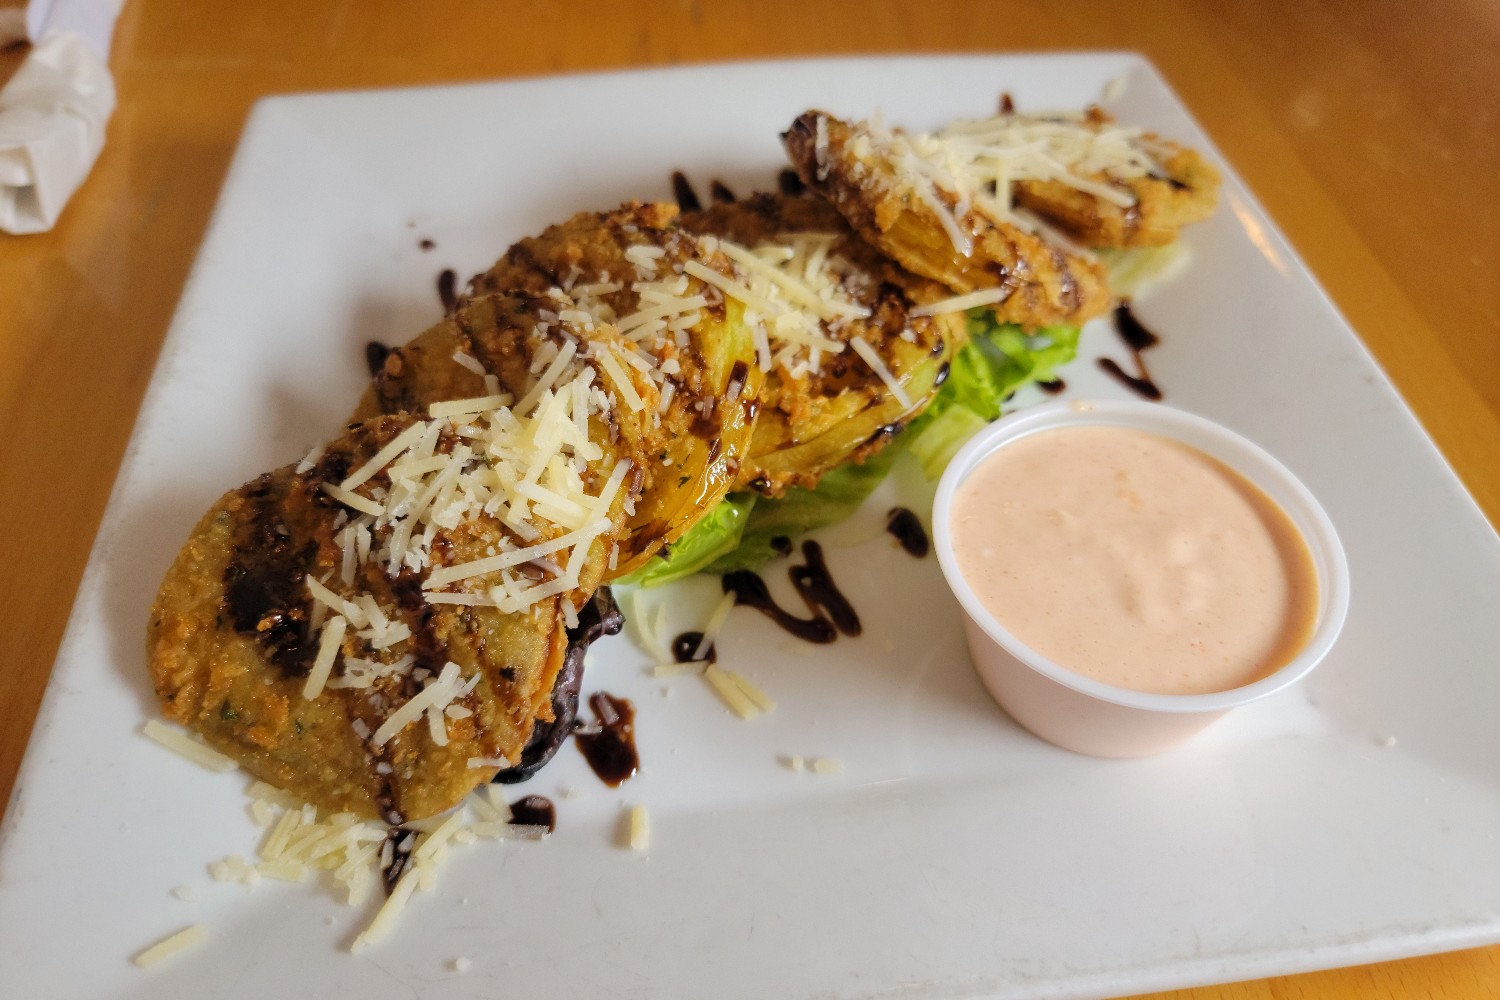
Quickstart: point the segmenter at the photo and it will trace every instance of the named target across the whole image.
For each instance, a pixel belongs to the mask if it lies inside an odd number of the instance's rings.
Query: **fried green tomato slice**
[[[733,263],[676,225],[676,206],[630,202],[613,211],[581,213],[511,247],[497,264],[470,284],[473,295],[511,288],[542,296],[560,288],[599,323],[616,324],[658,391],[639,498],[628,522],[622,550],[610,579],[636,570],[664,546],[676,541],[721,500],[741,474],[749,447],[763,374],[755,362],[755,344],[741,305],[704,278],[733,276]]]
[[[1148,132],[1133,139],[1132,144],[1151,160],[1152,168],[1135,176],[1122,177],[1105,170],[1083,174],[1085,180],[1121,192],[1129,203],[1124,205],[1058,180],[1018,180],[1012,185],[1016,203],[1047,220],[1079,243],[1099,250],[1162,246],[1177,240],[1183,227],[1206,219],[1215,209],[1221,179],[1217,170],[1195,151]],[[1113,126],[1113,119],[1099,108],[1089,108],[1083,119],[1083,126],[1096,132]]]
[[[917,316],[912,309],[946,298],[948,291],[937,283],[909,273],[859,237],[829,203],[819,197],[758,194],[736,202],[722,203],[682,216],[682,228],[729,241],[791,277],[805,280],[812,269],[830,299],[855,308],[817,322],[818,333],[842,350],[820,352],[815,366],[806,347],[777,345],[773,323],[767,338],[776,349],[760,397],[760,407],[748,455],[735,487],[778,497],[793,486],[811,489],[825,473],[849,461],[861,462],[884,446],[905,423],[920,413],[945,378],[951,357],[967,337],[961,315]],[[878,360],[904,399],[853,345],[857,340]],[[769,281],[762,294],[771,294]]]
[[[417,385],[385,385],[387,401],[418,390],[442,397],[440,404],[353,423],[318,456],[268,474],[225,496],[199,524],[162,585],[148,630],[149,663],[166,715],[191,727],[258,776],[324,807],[400,822],[441,812],[520,758],[537,724],[552,721],[554,688],[574,624],[611,562],[635,491],[629,441],[645,423],[645,400],[633,408],[612,398],[651,390],[608,363],[543,301],[491,296],[470,303],[421,342],[453,363],[455,331],[467,330],[462,347],[484,354],[496,374],[480,375],[460,365],[471,383],[433,373]],[[526,389],[519,400],[503,394],[500,377]]]
[[[404,566],[394,577],[374,561],[357,561],[342,575],[347,555],[338,533],[349,525],[349,510],[326,494],[324,484],[336,484],[413,424],[413,416],[383,416],[348,428],[311,468],[284,466],[224,495],[198,523],[161,585],[149,622],[147,660],[165,716],[200,733],[209,745],[235,759],[249,772],[318,806],[398,823],[442,812],[492,776],[498,767],[470,767],[470,758],[517,760],[537,720],[551,718],[550,694],[567,647],[560,594],[537,601],[521,611],[426,602],[421,575]],[[369,602],[386,622],[384,637],[406,636],[380,649],[373,621],[348,624],[326,683],[315,697],[304,696],[320,645],[308,577],[321,581],[342,600]],[[439,742],[428,718],[418,718],[378,744],[375,737],[397,708],[416,697],[452,663],[467,687]],[[454,562],[488,553],[510,536],[504,525],[489,517],[439,531],[432,548]],[[394,487],[383,472],[361,488],[366,493]],[[459,439],[446,432],[434,443],[437,455],[456,446]]]
[[[587,368],[596,374],[588,382],[611,398],[589,436],[614,459],[631,462],[625,522],[605,563],[588,562],[582,580],[583,596],[637,557],[632,545],[640,536],[638,526],[654,494],[652,474],[664,446],[659,414],[660,389],[638,366],[645,363],[613,327],[579,311],[575,302],[554,289],[543,293],[479,294],[464,298],[454,311],[409,343],[390,351],[353,415],[356,420],[380,413],[425,412],[435,403],[482,397],[497,390],[508,394],[519,407],[528,405],[538,386],[559,364],[558,385]]]
[[[865,240],[915,274],[936,280],[958,294],[999,291],[1004,297],[988,304],[1000,323],[1015,323],[1030,331],[1052,325],[1079,325],[1111,307],[1104,267],[1003,219],[933,179],[901,133],[879,132],[866,123],[849,123],[817,110],[799,116],[782,138],[790,161],[805,185],[828,199]]]
[[[691,355],[682,380],[692,387],[678,393],[676,379],[659,384],[644,372],[661,364],[637,345],[628,344],[610,324],[596,320],[557,288],[539,296],[521,291],[506,295],[483,294],[463,300],[455,311],[410,343],[390,352],[356,411],[356,418],[370,413],[422,409],[433,403],[487,393],[486,375],[495,377],[497,387],[523,398],[568,341],[581,346],[576,356],[582,360],[609,357],[615,359],[600,380],[613,396],[608,440],[620,455],[632,461],[632,501],[616,550],[602,572],[602,580],[623,575],[650,558],[664,544],[677,539],[725,494],[739,466],[738,453],[747,445],[754,408],[717,402],[732,395],[730,384],[737,378],[742,386],[752,381],[733,367],[733,356],[721,349]],[[705,338],[727,326],[709,316],[696,325]],[[641,404],[637,408],[621,400],[626,394],[618,387],[623,378]],[[675,360],[690,354],[670,345],[663,351]],[[454,360],[456,354],[471,360],[484,374]],[[726,447],[716,435],[723,433],[731,443]],[[716,386],[727,395],[710,395]]]

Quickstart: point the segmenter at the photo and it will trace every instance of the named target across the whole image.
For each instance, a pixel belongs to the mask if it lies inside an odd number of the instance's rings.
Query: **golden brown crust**
[[[1175,242],[1184,226],[1206,219],[1216,207],[1220,178],[1217,170],[1193,150],[1147,132],[1139,141],[1152,152],[1161,170],[1159,175],[1120,179],[1103,174],[1086,175],[1089,180],[1115,187],[1133,196],[1135,203],[1127,208],[1058,181],[1017,181],[1013,187],[1016,203],[1042,217],[1083,245],[1098,249],[1161,246]],[[1087,121],[1096,128],[1112,122],[1111,117],[1093,108]]]
[[[783,137],[788,156],[805,185],[826,197],[865,240],[912,272],[940,282],[957,294],[997,288],[1008,289],[1007,298],[992,307],[998,320],[1032,330],[1051,325],[1078,325],[1110,308],[1111,298],[1102,266],[1055,246],[1015,226],[995,219],[974,205],[959,206],[955,194],[937,189],[933,193],[954,215],[959,230],[971,236],[973,247],[966,256],[958,250],[935,210],[916,194],[913,183],[876,150],[856,151],[854,127],[823,112],[809,111],[799,117]]]
[[[548,342],[559,348],[567,339],[583,345],[579,363],[595,367],[595,385],[610,387],[613,378],[597,366],[597,351],[617,349],[623,342],[614,327],[603,323],[585,327],[559,321],[558,312],[567,307],[551,295],[519,292],[507,294],[486,293],[467,298],[450,314],[409,343],[390,351],[354,413],[355,420],[379,413],[422,412],[434,402],[483,396],[489,392],[484,377],[453,360],[456,352],[466,354],[497,379],[501,390],[520,401],[536,381],[537,353]],[[623,517],[624,525],[617,540],[622,551],[610,568],[607,553],[586,562],[574,604],[578,608],[604,579],[619,575],[619,567],[632,556],[632,539],[647,537],[634,527],[651,516],[649,471],[671,435],[655,418],[659,394],[655,384],[635,368],[622,363],[621,369],[645,405],[638,411],[619,403],[602,418],[591,419],[590,439],[603,448],[606,457],[598,464],[607,473],[619,459],[631,462],[632,470],[621,500],[634,499],[636,513]]]
[[[199,522],[161,585],[148,628],[148,663],[165,716],[199,732],[209,744],[240,762],[249,772],[319,806],[399,822],[443,812],[493,775],[496,767],[469,768],[469,757],[518,759],[537,719],[551,719],[550,694],[567,646],[558,596],[543,600],[519,615],[490,608],[428,605],[421,599],[421,581],[407,573],[391,579],[382,567],[357,563],[353,585],[340,579],[341,548],[333,538],[342,510],[319,491],[322,483],[338,481],[411,423],[411,417],[394,415],[352,426],[329,447],[316,467],[304,474],[286,466],[226,494]],[[311,700],[302,691],[318,640],[308,622],[314,610],[304,582],[308,575],[327,580],[327,586],[346,598],[368,592],[388,615],[410,627],[412,636],[383,655],[413,657],[412,671],[381,679],[370,688],[330,687]],[[379,749],[356,732],[356,719],[371,733],[450,660],[467,676],[480,675],[474,690],[460,702],[473,715],[447,722],[448,745],[434,743],[424,720],[407,726]],[[450,562],[474,558],[500,540],[503,530],[493,521],[470,522],[440,535],[436,546]],[[348,655],[379,658],[356,634],[348,634],[341,650]]]
[[[567,302],[541,292],[519,290],[506,293],[483,293],[463,299],[456,309],[408,343],[390,350],[350,418],[355,421],[382,414],[425,411],[430,403],[483,396],[488,393],[484,377],[454,359],[455,352],[465,354],[498,379],[501,390],[518,400],[524,396],[539,374],[531,369],[537,353],[549,340],[556,348],[569,341],[619,345],[619,335],[606,323],[587,329],[559,320],[559,311],[568,308]],[[654,401],[656,387],[627,366],[632,385],[644,400]],[[628,424],[633,439],[644,433],[637,419]]]
[[[628,489],[635,502],[618,539],[620,550],[612,566],[589,563],[582,579],[587,589],[624,574],[691,527],[697,516],[721,498],[732,478],[726,463],[732,459],[737,469],[740,445],[726,455],[711,446],[728,421],[743,421],[742,438],[748,442],[750,418],[738,409],[714,409],[714,420],[701,419],[690,409],[697,398],[709,396],[719,374],[697,354],[688,367],[701,392],[684,391],[666,413],[658,413],[658,386],[632,366],[621,366],[646,408],[632,412],[621,402],[611,411],[608,425],[590,433],[608,450],[611,460],[628,459],[633,465]],[[534,321],[539,311],[554,315],[560,304],[548,297],[518,293],[506,295],[487,294],[461,302],[458,309],[411,342],[390,352],[355,412],[355,418],[384,411],[421,410],[433,402],[484,395],[484,378],[452,360],[455,352],[462,351],[499,379],[501,388],[519,399],[535,380],[532,360],[543,342],[561,335],[556,324],[542,333]],[[601,323],[584,330],[573,328],[581,341],[606,350],[623,342],[614,327]],[[683,476],[693,480],[686,491],[677,488]],[[708,432],[697,431],[697,422],[708,423]]]
[[[738,475],[748,448],[762,377],[753,364],[754,347],[738,303],[728,302],[696,278],[689,278],[689,295],[707,292],[710,303],[701,310],[701,320],[686,331],[685,345],[669,337],[637,343],[660,366],[671,365],[672,398],[642,435],[641,493],[622,540],[622,553],[610,576],[625,575],[646,562],[660,547],[679,538],[726,494]],[[542,296],[552,289],[573,290],[604,283],[620,287],[589,296],[591,309],[606,322],[630,315],[642,306],[636,280],[675,279],[690,260],[726,275],[734,273],[728,259],[699,245],[697,238],[677,227],[675,205],[630,202],[608,212],[584,212],[512,246],[496,265],[472,282],[474,296],[511,288]],[[654,274],[641,273],[626,254],[632,247],[650,247],[663,251]]]
[[[628,288],[635,275],[634,267],[624,256],[624,250],[635,245],[661,246],[673,262],[693,258],[697,247],[675,228],[678,209],[672,204],[630,201],[608,212],[581,212],[533,237],[524,238],[511,246],[496,264],[471,282],[471,295],[522,290],[539,296],[554,288],[571,288],[576,282],[619,281],[625,286],[618,292],[601,296],[621,316],[635,310],[636,297]]]

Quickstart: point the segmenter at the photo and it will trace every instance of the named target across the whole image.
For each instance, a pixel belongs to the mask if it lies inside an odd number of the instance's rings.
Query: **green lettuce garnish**
[[[672,545],[666,555],[653,558],[620,582],[653,587],[692,575],[708,567],[717,560],[736,551],[746,530],[747,523],[760,497],[753,493],[735,493],[727,496]]]
[[[795,539],[801,535],[840,522],[853,513],[885,478],[897,456],[897,448],[892,444],[861,463],[847,463],[825,474],[813,490],[791,488],[779,499],[760,498],[750,513],[739,545],[706,567],[709,572],[720,574],[740,569],[755,569],[778,554],[772,541],[779,538]]]
[[[886,477],[898,451],[890,446],[861,464],[849,463],[824,475],[814,490],[792,488],[782,497],[774,500],[751,493],[731,493],[672,546],[667,556],[655,558],[620,582],[654,587],[703,571],[720,574],[742,569],[756,569],[778,554],[773,542],[780,538],[793,539],[808,532],[840,522],[856,509]]]
[[[1075,327],[1050,327],[1028,335],[1017,326],[997,324],[989,311],[981,308],[967,313],[970,342],[953,357],[947,379],[930,404],[891,444],[863,463],[848,463],[825,474],[813,490],[794,488],[776,500],[749,493],[731,493],[672,546],[667,556],[656,558],[620,582],[656,586],[703,571],[720,574],[742,569],[756,569],[778,554],[772,540],[792,539],[847,518],[883,481],[903,447],[912,451],[929,479],[936,479],[965,441],[1000,414],[1003,402],[1024,384],[1054,379],[1057,369],[1075,357],[1080,330]]]
[[[1134,298],[1144,291],[1174,277],[1185,265],[1190,255],[1186,246],[1180,240],[1164,246],[1158,247],[1104,250],[1096,252],[1108,270],[1108,286],[1114,294],[1123,298]]]
[[[966,442],[989,422],[977,412],[965,405],[951,405],[926,421],[916,434],[903,438],[905,445],[918,460],[927,479],[934,480],[940,477],[947,464]]]
[[[999,416],[1003,402],[1023,385],[1054,379],[1057,369],[1075,358],[1080,328],[1063,326],[1049,327],[1029,335],[1013,324],[997,324],[988,309],[974,309],[967,314],[970,342],[954,357],[947,381],[925,411],[909,425],[901,437],[921,463],[928,479],[936,479],[965,441],[982,427]]]

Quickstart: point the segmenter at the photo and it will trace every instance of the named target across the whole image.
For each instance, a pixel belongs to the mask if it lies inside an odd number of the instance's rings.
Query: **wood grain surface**
[[[51,234],[0,238],[0,490],[12,515],[0,543],[7,579],[0,615],[6,693],[0,700],[0,803],[9,794],[72,601],[145,387],[249,108],[260,96],[303,90],[399,85],[752,58],[851,53],[1132,49],[1157,65],[1281,227],[1399,388],[1493,524],[1500,523],[1500,8],[1487,0],[1451,0],[1422,4],[1286,0],[1201,4],[1123,0],[1094,3],[761,0],[514,2],[127,0],[112,55],[120,99],[101,161]],[[1162,994],[1186,1000],[1427,997],[1439,1000],[1500,995],[1500,946],[1400,962]],[[25,53],[0,51],[0,80],[8,77]]]

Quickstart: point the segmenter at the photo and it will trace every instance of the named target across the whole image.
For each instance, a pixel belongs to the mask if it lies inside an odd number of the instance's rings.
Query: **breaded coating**
[[[579,284],[612,283],[622,287],[596,295],[619,317],[634,312],[640,295],[629,287],[639,276],[636,265],[624,255],[632,246],[661,247],[667,269],[699,254],[695,240],[677,229],[678,207],[668,203],[645,203],[631,201],[611,211],[579,213],[533,237],[526,237],[512,245],[495,265],[471,281],[469,295],[515,290],[541,295],[553,288],[571,289]]]
[[[351,426],[307,473],[285,466],[224,495],[200,521],[161,585],[148,627],[148,661],[165,716],[199,732],[210,745],[238,761],[249,772],[318,806],[398,823],[444,811],[494,775],[496,767],[468,767],[469,758],[519,758],[537,720],[551,717],[550,695],[567,647],[559,596],[539,601],[522,614],[507,614],[493,608],[427,604],[419,576],[405,569],[394,577],[370,562],[359,563],[349,584],[341,579],[342,548],[333,537],[349,513],[320,488],[339,481],[412,423],[412,416],[387,416]],[[366,687],[340,686],[342,660],[321,695],[306,699],[302,690],[318,649],[307,577],[319,579],[345,599],[367,593],[390,620],[408,627],[411,637],[379,652],[350,627],[340,650],[345,655],[408,664]],[[378,748],[370,738],[395,708],[413,697],[451,661],[476,682],[471,692],[456,702],[470,714],[447,720],[447,745],[436,743],[424,718],[407,726]],[[453,562],[476,557],[500,542],[506,530],[490,519],[463,524],[440,537],[440,548]],[[438,451],[454,447],[454,438],[445,434]]]
[[[1195,151],[1146,132],[1134,141],[1151,158],[1154,169],[1145,174],[1121,178],[1105,170],[1082,175],[1086,180],[1119,190],[1133,203],[1123,205],[1059,180],[1017,180],[1012,187],[1016,203],[1040,216],[1083,245],[1098,249],[1162,246],[1175,242],[1184,226],[1206,219],[1216,207],[1220,178],[1218,171]],[[1097,131],[1114,123],[1111,117],[1096,107],[1085,113],[1084,124]]]
[[[790,159],[805,185],[826,197],[864,239],[910,271],[940,282],[957,294],[1002,289],[1006,297],[990,306],[999,321],[1032,330],[1053,325],[1077,325],[1106,311],[1112,303],[1103,267],[1000,218],[973,200],[965,200],[926,173],[899,133],[875,134],[866,123],[850,124],[823,112],[809,111],[798,117],[782,138]]]
[[[356,409],[354,419],[381,412],[422,411],[435,402],[482,396],[489,392],[484,376],[455,360],[455,354],[465,355],[498,381],[498,387],[518,400],[526,396],[564,345],[574,344],[578,363],[595,364],[604,351],[621,360],[632,350],[612,325],[573,315],[578,305],[555,289],[548,293],[479,294],[465,297],[453,312],[407,345],[391,350]],[[626,377],[642,405],[638,410],[622,403],[609,411],[608,441],[614,455],[630,460],[634,513],[628,514],[613,563],[591,585],[623,574],[623,568],[651,555],[664,539],[651,537],[643,528],[665,517],[660,477],[653,477],[663,451],[673,447],[684,458],[672,477],[709,465],[709,446],[674,444],[668,424],[657,415],[661,394],[655,383],[634,366],[622,360],[610,367]],[[601,366],[600,388],[622,397],[611,370]],[[711,467],[704,475],[715,481]],[[682,406],[693,398],[685,393]],[[721,471],[718,482],[730,477]],[[691,459],[701,456],[696,468]]]
[[[645,363],[664,403],[655,402],[641,492],[611,578],[626,575],[645,563],[661,547],[677,540],[725,495],[740,474],[748,449],[762,379],[741,305],[684,268],[701,267],[726,277],[735,273],[731,262],[676,226],[676,206],[631,202],[609,212],[585,212],[513,245],[496,265],[471,283],[471,295],[497,289],[516,289],[540,295],[558,289],[601,323],[620,323],[633,357]]]
[[[565,345],[572,343],[576,352],[571,370],[594,363],[596,349],[620,350],[621,336],[610,325],[560,318],[573,304],[565,297],[542,294],[483,294],[463,300],[454,311],[407,344],[390,350],[350,418],[355,421],[402,412],[424,413],[432,403],[486,396],[491,391],[483,375],[454,358],[464,354],[486,372],[495,376],[499,389],[521,402]],[[640,464],[655,438],[651,420],[641,412],[622,407],[609,412],[611,447],[621,456]],[[618,369],[628,376],[631,387],[648,408],[657,402],[657,388],[634,368],[624,364]],[[606,371],[599,374],[598,385],[614,391],[612,376]]]
[[[793,486],[812,489],[824,473],[849,461],[861,462],[884,446],[906,422],[919,413],[941,384],[950,358],[967,337],[961,315],[912,316],[912,307],[940,300],[949,294],[941,285],[909,273],[860,238],[829,203],[818,197],[757,194],[738,202],[722,203],[682,216],[682,228],[754,249],[786,244],[801,237],[826,236],[823,252],[844,296],[868,315],[819,322],[821,334],[847,348],[839,353],[824,353],[817,368],[776,363],[767,374],[749,454],[736,486],[778,497]],[[886,383],[849,344],[856,337],[869,346],[908,396],[899,401]]]

